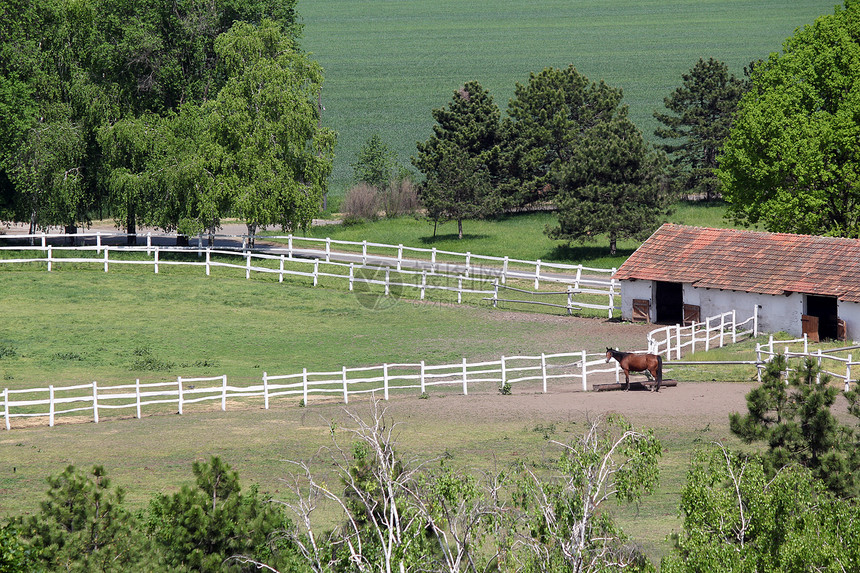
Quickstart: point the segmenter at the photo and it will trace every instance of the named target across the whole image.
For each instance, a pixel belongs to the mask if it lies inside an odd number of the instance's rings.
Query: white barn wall
[[[759,330],[763,332],[777,332],[784,331],[793,336],[802,336],[801,316],[803,312],[804,296],[795,292],[788,296],[778,296],[727,290],[697,288],[688,283],[683,283],[683,303],[699,306],[702,319],[734,310],[738,312],[738,317],[741,321],[752,315],[755,305],[759,305]],[[655,320],[655,306],[653,300],[653,281],[639,280],[621,280],[621,303],[622,319],[632,320],[632,299],[651,300],[651,320]],[[839,315],[848,322],[849,336],[854,332],[860,332],[860,305],[852,304],[850,323],[848,315],[842,311],[846,303],[840,303]]]
[[[845,321],[846,325],[848,339],[855,340],[860,339],[860,303],[847,302],[843,301],[838,301],[838,316]]]

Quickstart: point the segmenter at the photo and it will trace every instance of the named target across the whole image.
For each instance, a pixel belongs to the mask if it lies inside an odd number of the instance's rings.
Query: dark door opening
[[[826,297],[807,295],[806,300],[807,307],[806,314],[810,316],[814,316],[818,318],[818,334],[820,340],[831,339],[837,339],[838,311],[838,306],[837,299],[833,297]]]
[[[660,323],[679,324],[683,321],[683,285],[678,283],[655,281],[655,298],[656,322]]]

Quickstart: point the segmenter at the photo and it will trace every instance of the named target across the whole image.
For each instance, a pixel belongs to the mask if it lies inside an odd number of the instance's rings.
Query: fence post
[[[5,424],[6,430],[10,430],[10,420],[9,403],[8,392],[9,392],[8,388],[4,388],[4,393],[3,391],[4,399],[4,412]]]
[[[386,267],[385,275],[384,294],[385,296],[389,296],[390,292],[390,268]]]
[[[348,278],[349,286],[349,291],[351,292],[353,291],[354,281],[354,263],[350,263],[349,268],[349,274]]]
[[[422,269],[422,276],[420,292],[420,300],[424,300],[425,298],[426,279],[427,277],[426,273],[426,269]]]
[[[756,345],[756,362],[757,376],[757,380],[760,385],[761,382],[761,371],[762,367],[761,350],[761,346],[758,342]]]
[[[342,375],[343,391],[344,403],[348,405],[348,390],[347,375],[347,371],[346,366],[342,366]]]
[[[43,231],[41,234],[41,244],[42,250],[45,250],[46,248],[46,235]]]
[[[425,378],[425,362],[423,359],[420,363],[420,386],[422,395],[426,393]]]
[[[306,407],[308,404],[308,383],[307,368],[303,368],[303,376],[302,380],[303,384],[303,402]]]
[[[734,345],[737,341],[737,323],[736,310],[734,309],[730,312],[732,312],[732,342]]]
[[[157,245],[154,249],[154,273],[158,275],[159,269],[159,248]]]
[[[152,251],[152,243],[151,232],[147,232],[147,242],[146,240],[147,247],[147,255],[151,257]]]
[[[808,338],[807,333],[803,333],[804,349],[804,354],[808,354]]]
[[[582,370],[582,385],[583,391],[587,391],[587,367],[586,363],[587,359],[587,354],[585,350],[581,350]]]
[[[572,298],[573,294],[572,287],[573,286],[569,285],[567,287],[567,307],[568,315],[572,315]]]
[[[138,377],[135,382],[136,409],[136,415],[137,419],[141,419],[141,401],[140,384],[140,380]]]
[[[435,273],[436,267],[436,258],[437,250],[434,246],[431,250],[431,273]]]
[[[182,380],[181,376],[177,378],[178,394],[178,414],[183,415],[183,395]]]
[[[506,383],[507,374],[506,369],[506,360],[504,356],[502,356],[500,361],[501,371],[501,381],[500,388],[504,387]]]
[[[468,396],[467,381],[467,360],[464,356],[462,363],[462,374],[463,394]]]
[[[539,285],[541,260],[537,258],[536,263],[535,272],[535,276],[534,289],[538,291]]]
[[[317,287],[318,283],[319,263],[319,259],[315,259],[314,261],[313,280],[313,286]]]
[[[541,353],[541,367],[542,375],[543,393],[547,393],[547,388],[546,357],[545,353]]]
[[[462,303],[462,277],[458,277],[458,304]]]
[[[679,361],[681,357],[682,350],[681,343],[681,327],[679,323],[676,327],[676,341],[677,345],[676,352],[676,357]]]
[[[387,401],[389,398],[389,384],[388,365],[387,363],[383,365],[383,375],[384,395],[384,399]]]
[[[250,279],[251,265],[251,251],[247,251],[246,256],[246,280]]]
[[[820,374],[822,362],[822,355],[821,350],[819,347],[817,354],[818,354],[817,358],[817,362],[818,370],[816,377],[816,384],[820,386]]]
[[[401,268],[402,263],[403,245],[399,243],[398,247],[397,270],[398,271],[400,271],[402,267]]]
[[[757,303],[755,306],[754,304],[753,323],[753,337],[757,339],[758,333],[758,312],[759,306]]]
[[[363,240],[362,243],[362,264],[365,265],[367,264],[367,240]]]
[[[325,258],[326,262],[330,262],[331,245],[331,241],[330,237],[327,237],[326,240],[325,254]]]
[[[720,329],[719,346],[721,349],[724,345],[725,323],[726,314],[728,313],[724,313],[720,315]]]
[[[47,249],[47,268],[48,272],[52,272],[52,247],[49,245]]]
[[[498,298],[498,294],[499,286],[498,281],[494,281],[493,283],[494,291],[494,295],[493,299],[492,304],[494,308],[497,308]]]
[[[690,326],[691,330],[691,353],[695,353],[696,351],[696,322],[692,321]]]
[[[109,260],[109,250],[107,246],[106,246],[104,250],[104,272],[106,273],[108,272]]]
[[[93,393],[93,411],[94,423],[99,423],[98,406],[98,397],[97,382],[93,381],[92,385]]]
[[[465,263],[465,275],[468,279],[470,268],[470,264],[471,252],[467,252],[466,254]]]
[[[268,383],[268,379],[267,372],[263,371],[263,382],[264,404],[264,409],[269,410],[269,400]]]
[[[285,260],[283,254],[280,255],[279,264],[279,283],[282,283],[284,278],[284,264]]]
[[[508,269],[509,257],[505,255],[504,259],[501,279],[501,283],[504,284],[506,283],[506,277]]]
[[[293,257],[293,235],[289,233],[288,238],[288,258],[292,259]]]
[[[846,380],[844,388],[844,391],[847,392],[850,390],[851,372],[851,367],[852,355],[849,353],[848,358],[846,365]]]
[[[207,246],[206,251],[205,266],[206,264],[206,276],[210,276],[211,272],[210,263],[211,265],[211,248]]]
[[[53,427],[55,418],[55,402],[54,404],[55,396],[54,385],[49,385],[49,427]]]

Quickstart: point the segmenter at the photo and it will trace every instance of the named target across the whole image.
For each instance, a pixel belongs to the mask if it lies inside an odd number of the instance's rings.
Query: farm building
[[[740,317],[751,316],[757,304],[760,331],[772,332],[784,331],[797,337],[806,331],[811,340],[856,338],[860,332],[860,240],[851,239],[698,227],[664,224],[621,266],[614,276],[621,284],[621,309],[623,319],[675,324],[686,324],[735,309]]]

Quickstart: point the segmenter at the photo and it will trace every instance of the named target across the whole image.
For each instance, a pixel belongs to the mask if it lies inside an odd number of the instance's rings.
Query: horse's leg
[[[656,391],[659,392],[662,380],[662,357],[658,355],[657,357],[656,376],[657,382]]]
[[[626,384],[625,391],[629,391],[630,384],[629,375],[629,369],[625,367],[624,371]]]

